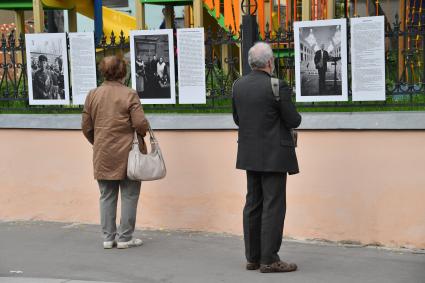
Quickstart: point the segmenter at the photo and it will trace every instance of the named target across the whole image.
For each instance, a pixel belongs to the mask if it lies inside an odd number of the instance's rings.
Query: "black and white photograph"
[[[144,104],[175,104],[175,80],[174,61],[173,32],[170,28],[163,30],[146,30],[132,31],[130,35],[131,63],[132,86],[137,92],[139,97]]]
[[[298,102],[342,101],[348,101],[347,88],[347,53],[346,30],[346,19],[336,19],[334,20],[306,21],[294,23],[295,47],[296,96]]]
[[[52,33],[48,34],[26,34],[26,49],[29,90],[29,101],[30,105],[65,105],[69,104],[69,93],[68,68],[66,38],[65,33]]]

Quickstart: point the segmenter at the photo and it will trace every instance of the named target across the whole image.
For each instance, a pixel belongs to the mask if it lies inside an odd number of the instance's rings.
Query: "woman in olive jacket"
[[[105,79],[104,83],[96,89],[90,91],[86,99],[82,116],[82,130],[84,135],[93,146],[93,159],[94,177],[98,182],[100,190],[100,209],[101,223],[104,240],[103,244],[104,248],[128,248],[142,245],[142,240],[131,238],[135,228],[138,198],[140,193],[141,182],[129,180],[127,176],[127,162],[135,130],[138,134],[140,150],[146,154],[146,146],[143,139],[149,126],[138,96],[135,91],[127,87],[122,83],[126,75],[126,63],[122,58],[115,56],[104,57],[99,66],[100,72]],[[121,189],[121,219],[118,233],[116,226],[116,215],[118,194]]]

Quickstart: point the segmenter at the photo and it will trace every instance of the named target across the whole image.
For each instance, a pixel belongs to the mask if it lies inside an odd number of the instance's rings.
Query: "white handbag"
[[[144,181],[148,181],[161,179],[166,176],[166,169],[164,160],[157,139],[156,139],[152,130],[149,125],[149,129],[151,148],[151,152],[147,154],[141,153],[139,149],[139,144],[136,131],[134,135],[131,151],[129,153],[127,171],[127,175],[129,179],[133,180]]]

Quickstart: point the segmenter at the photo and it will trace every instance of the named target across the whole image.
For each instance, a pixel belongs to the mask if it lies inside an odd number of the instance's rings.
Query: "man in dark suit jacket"
[[[159,87],[157,75],[157,66],[158,60],[156,56],[156,54],[154,54],[152,60],[151,59],[148,65],[148,87],[149,91],[147,92],[153,92],[157,91]]]
[[[243,213],[243,221],[246,258],[248,262],[246,268],[252,270],[260,268],[260,272],[281,272],[296,271],[297,265],[282,262],[278,255],[282,240],[283,228],[286,209],[286,183],[287,173],[294,174],[299,172],[294,143],[290,130],[299,126],[302,119],[291,100],[291,89],[281,80],[279,91],[280,99],[276,99],[273,93],[271,85],[271,75],[274,69],[274,62],[273,53],[269,45],[262,43],[257,43],[249,51],[248,60],[253,72],[235,81],[233,88],[233,116],[235,123],[239,126],[238,139],[237,168],[246,170],[247,178],[247,189],[246,202]]]
[[[316,51],[314,59],[315,64],[318,71],[319,77],[319,94],[325,94],[326,92],[326,86],[325,82],[326,78],[327,64],[330,58],[328,53],[324,48],[324,44],[322,44],[320,50]]]

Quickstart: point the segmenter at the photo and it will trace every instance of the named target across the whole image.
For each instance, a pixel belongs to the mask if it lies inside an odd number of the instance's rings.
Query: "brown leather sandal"
[[[247,262],[246,267],[247,270],[256,270],[260,268],[260,264],[259,263],[251,262]]]
[[[297,265],[293,263],[287,263],[282,261],[278,261],[268,265],[261,264],[260,271],[262,273],[266,273],[285,272],[292,272],[297,270]]]

